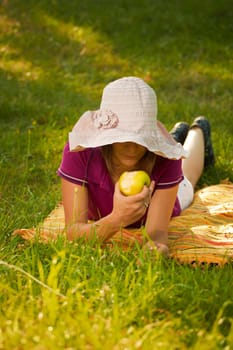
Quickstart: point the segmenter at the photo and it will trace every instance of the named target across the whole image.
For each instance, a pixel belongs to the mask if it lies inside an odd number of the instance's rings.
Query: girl
[[[89,239],[96,237],[102,241],[106,241],[124,228],[144,226],[148,237],[147,246],[167,254],[167,231],[171,217],[179,215],[181,211],[191,204],[195,186],[200,177],[205,166],[214,165],[214,157],[210,134],[210,127],[208,121],[203,117],[196,118],[190,127],[185,123],[178,123],[170,134],[156,118],[157,112],[157,102],[156,95],[153,89],[141,79],[136,77],[125,77],[112,82],[104,88],[100,108],[95,111],[88,111],[82,115],[69,135],[69,142],[65,145],[62,161],[57,173],[62,179],[62,197],[65,213],[66,231],[68,239],[73,240],[82,237]],[[125,196],[120,192],[118,180],[123,171],[144,170],[150,175],[151,183],[149,187],[145,186],[140,193],[130,196]]]

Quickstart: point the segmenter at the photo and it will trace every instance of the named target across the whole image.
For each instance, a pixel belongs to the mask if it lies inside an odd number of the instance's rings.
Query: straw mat
[[[169,241],[168,243],[171,257],[182,263],[198,263],[217,264],[222,265],[233,260],[233,183],[225,183],[206,187],[196,192],[192,205],[187,209],[183,211],[179,217],[175,217],[171,219],[169,227]],[[64,234],[64,214],[62,202],[60,203],[37,228],[15,230],[13,234],[18,234],[23,238],[27,240],[34,240],[39,237],[42,242],[48,242],[48,240],[57,238],[59,234]],[[105,243],[109,245],[120,244],[123,249],[129,249],[136,243],[141,244],[143,239],[143,230],[134,230],[125,229],[117,233],[111,240]]]

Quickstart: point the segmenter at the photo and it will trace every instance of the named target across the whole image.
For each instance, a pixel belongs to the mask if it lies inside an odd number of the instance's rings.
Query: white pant
[[[189,207],[193,200],[194,196],[194,190],[192,185],[189,180],[185,177],[184,178],[179,185],[177,195],[180,203],[181,209],[182,210],[187,209],[185,208]]]

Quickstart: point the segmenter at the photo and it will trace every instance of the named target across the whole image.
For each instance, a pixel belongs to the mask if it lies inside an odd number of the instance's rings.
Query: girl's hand
[[[119,187],[118,181],[115,186],[115,190],[113,200],[113,209],[112,214],[119,223],[119,225],[125,227],[139,220],[145,213],[149,206],[151,200],[151,196],[154,188],[154,182],[151,183],[150,187],[144,186],[143,190],[139,193],[135,195],[130,196],[126,196],[121,193]]]
[[[167,257],[169,256],[169,249],[167,245],[163,243],[161,243],[154,241],[149,241],[144,245],[143,249],[149,250],[149,251],[153,252],[155,251]]]

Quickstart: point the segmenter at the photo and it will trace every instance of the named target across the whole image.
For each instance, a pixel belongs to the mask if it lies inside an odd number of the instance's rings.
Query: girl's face
[[[113,162],[118,166],[119,166],[126,169],[124,170],[133,170],[137,165],[139,161],[140,161],[147,151],[148,150],[144,147],[135,143],[131,142],[125,142],[123,143],[114,143],[112,146],[113,158]]]

